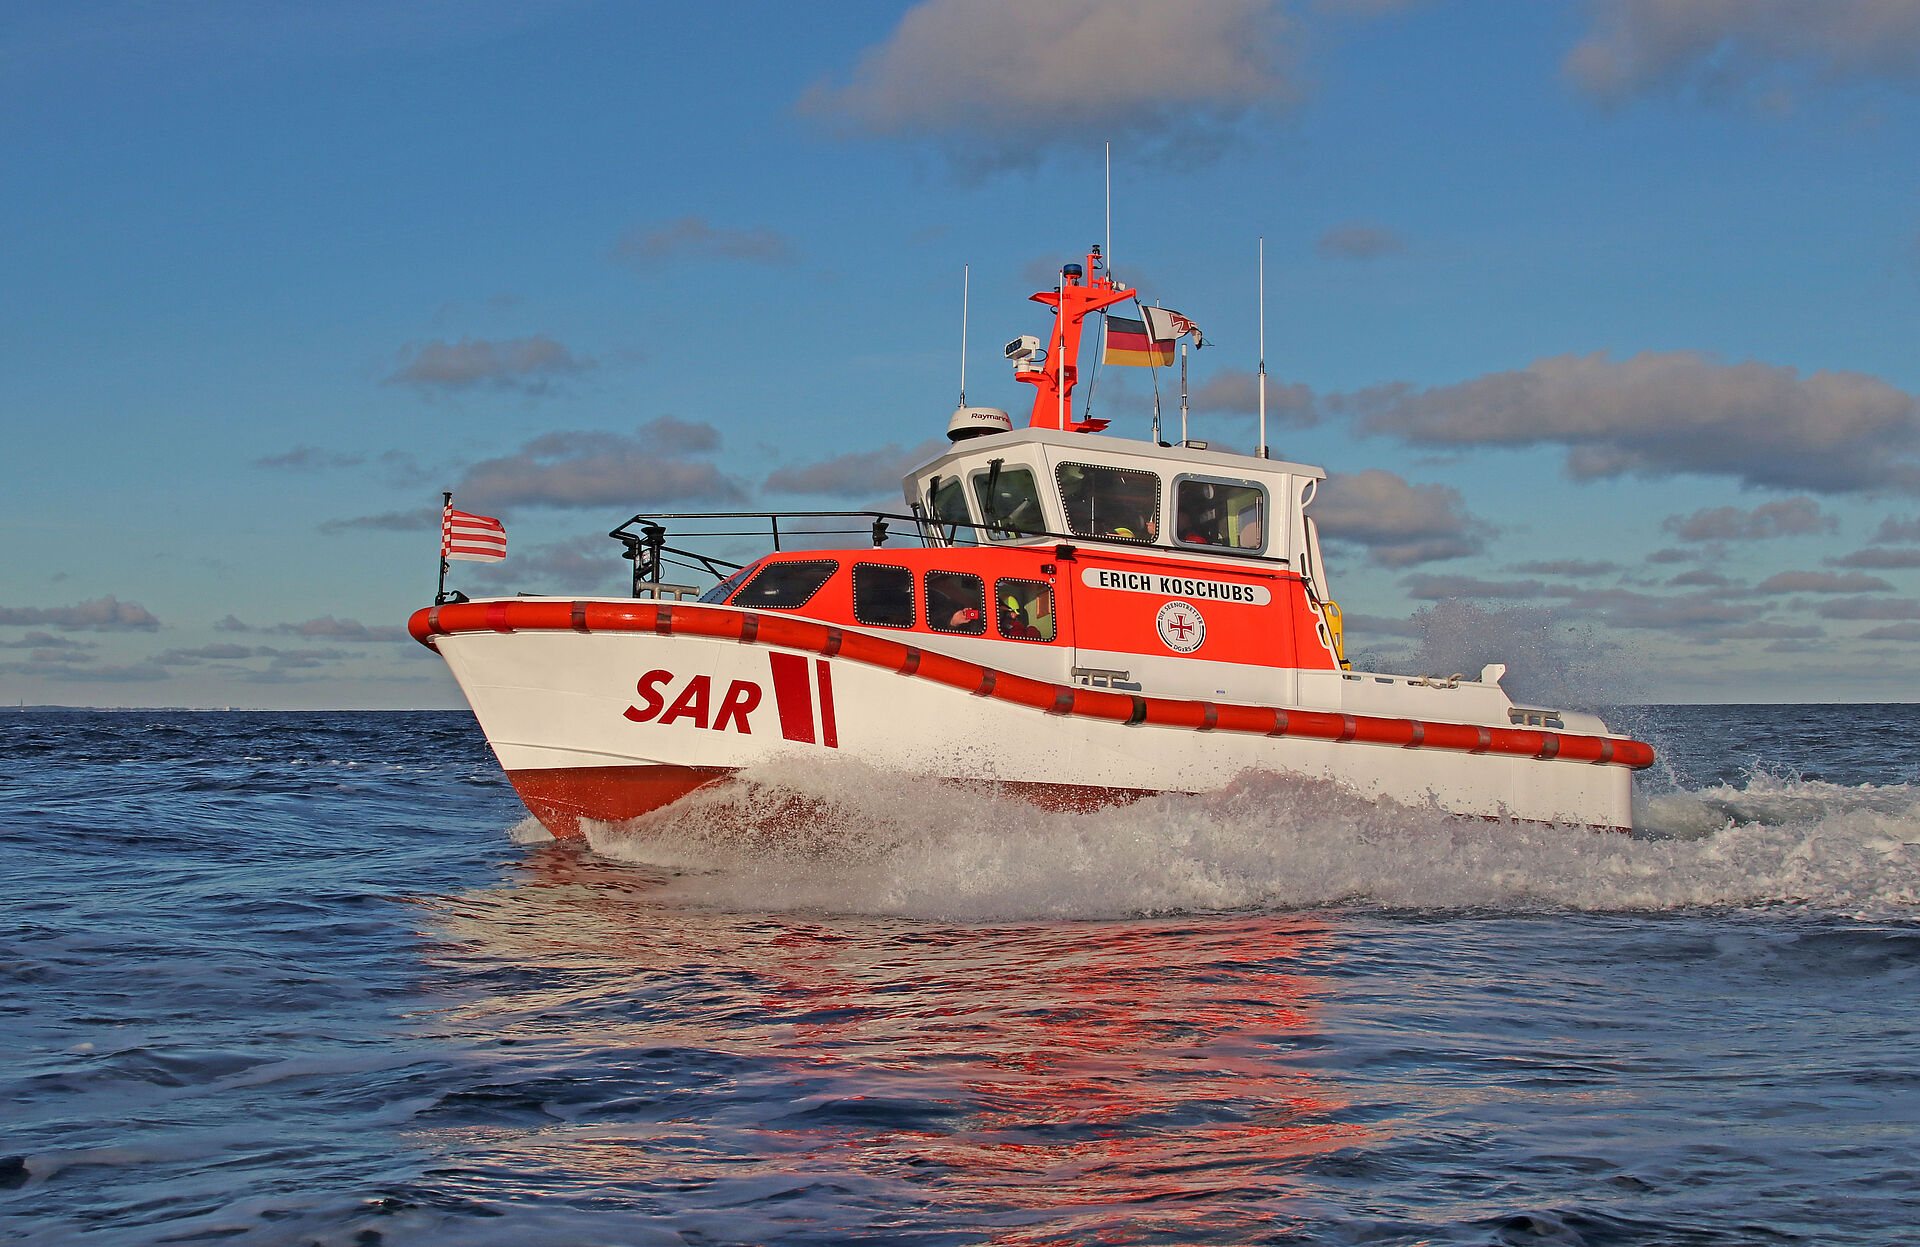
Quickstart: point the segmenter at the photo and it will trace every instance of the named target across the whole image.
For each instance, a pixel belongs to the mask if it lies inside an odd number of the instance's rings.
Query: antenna
[[[1111,144],[1109,140],[1105,145],[1105,242],[1104,261],[1108,278],[1111,280],[1112,267],[1111,259]]]
[[[960,371],[960,388],[959,407],[966,407],[966,383],[968,304],[970,289],[970,265],[963,265],[963,309],[962,332],[962,349]]]
[[[1189,440],[1188,427],[1188,389],[1187,366],[1187,345],[1183,336],[1179,346],[1180,358],[1181,418],[1182,447],[1186,446]]]
[[[1266,430],[1266,384],[1264,318],[1265,309],[1264,296],[1264,235],[1259,240],[1258,262],[1259,340],[1258,384],[1259,390],[1259,443],[1257,455],[1264,460],[1268,457]]]
[[[1065,409],[1064,365],[1067,354],[1065,293],[1067,284],[1065,267],[1060,270],[1056,291],[1059,297],[1056,303],[1056,328],[1060,336],[1059,358],[1055,362],[1056,379],[1055,384],[1057,399],[1056,425],[1061,431],[1066,429],[1064,414]]]

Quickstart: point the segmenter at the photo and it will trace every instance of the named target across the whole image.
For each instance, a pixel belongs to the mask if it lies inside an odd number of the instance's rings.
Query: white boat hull
[[[535,815],[556,835],[577,835],[582,817],[611,822],[635,818],[742,768],[778,758],[850,756],[886,768],[940,779],[1002,783],[1047,803],[1121,802],[1154,792],[1210,792],[1251,770],[1331,780],[1359,794],[1466,815],[1627,829],[1631,827],[1631,771],[1620,763],[1485,750],[1488,729],[1478,728],[1482,750],[1422,747],[1417,724],[1411,746],[1229,729],[1233,705],[1208,709],[1223,725],[1132,722],[1013,700],[972,689],[874,662],[877,645],[921,657],[890,639],[867,640],[865,656],[660,629],[507,628],[499,603],[440,609],[496,612],[485,629],[416,621],[415,632],[445,656],[503,767]],[[726,609],[679,607],[679,618]],[[1075,694],[1063,688],[1060,703],[1071,707]]]

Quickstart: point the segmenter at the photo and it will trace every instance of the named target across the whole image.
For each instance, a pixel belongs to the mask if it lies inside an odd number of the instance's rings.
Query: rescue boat
[[[949,418],[950,449],[905,476],[903,512],[742,512],[635,516],[612,531],[633,563],[631,598],[445,596],[411,615],[410,634],[445,658],[521,800],[555,836],[580,836],[583,820],[627,824],[753,765],[783,757],[845,757],[937,780],[990,784],[1047,805],[1090,808],[1156,794],[1216,791],[1250,770],[1333,781],[1362,795],[1459,814],[1630,830],[1632,773],[1653,763],[1651,746],[1613,733],[1593,714],[1515,704],[1501,688],[1503,665],[1441,678],[1352,670],[1309,507],[1324,470],[1268,457],[1106,435],[1104,421],[1076,418],[1074,402],[1084,318],[1137,294],[1113,281],[1096,249],[1033,299],[1055,310],[1048,345],[1024,336],[1008,346],[1017,379],[1036,388],[1026,428],[998,409],[962,406]],[[742,566],[715,555],[711,540],[739,541],[742,523],[766,524],[771,548]],[[817,549],[822,532],[851,519],[861,544]],[[712,586],[668,582],[668,566],[699,568]]]

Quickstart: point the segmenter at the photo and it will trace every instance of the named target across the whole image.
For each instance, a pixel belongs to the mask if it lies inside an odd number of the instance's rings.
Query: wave
[[[957,921],[1074,919],[1358,906],[1393,909],[1604,912],[1788,906],[1867,919],[1920,918],[1920,795],[1909,785],[1847,787],[1756,773],[1746,784],[1651,796],[1637,810],[1635,836],[1517,822],[1453,818],[1438,811],[1364,799],[1328,783],[1251,772],[1217,794],[1159,797],[1087,813],[1048,812],[990,786],[943,783],[836,760],[760,765],[629,825],[588,825],[588,843],[600,855],[664,870],[670,899],[729,910],[846,913]]]

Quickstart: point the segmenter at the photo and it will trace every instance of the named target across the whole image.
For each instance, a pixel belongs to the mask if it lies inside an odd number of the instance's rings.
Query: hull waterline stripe
[[[855,661],[1046,712],[1058,704],[1060,686],[911,647],[894,640],[792,616],[751,614],[724,607],[645,605],[624,601],[586,602],[505,600],[487,603],[452,603],[417,610],[409,621],[409,632],[424,645],[441,635],[496,631],[656,632],[661,635],[706,636]],[[1376,744],[1455,752],[1645,768],[1655,760],[1652,746],[1630,739],[1268,707],[1208,703],[1076,687],[1066,715],[1121,723]],[[813,716],[803,658],[801,662],[801,690],[810,742]]]

